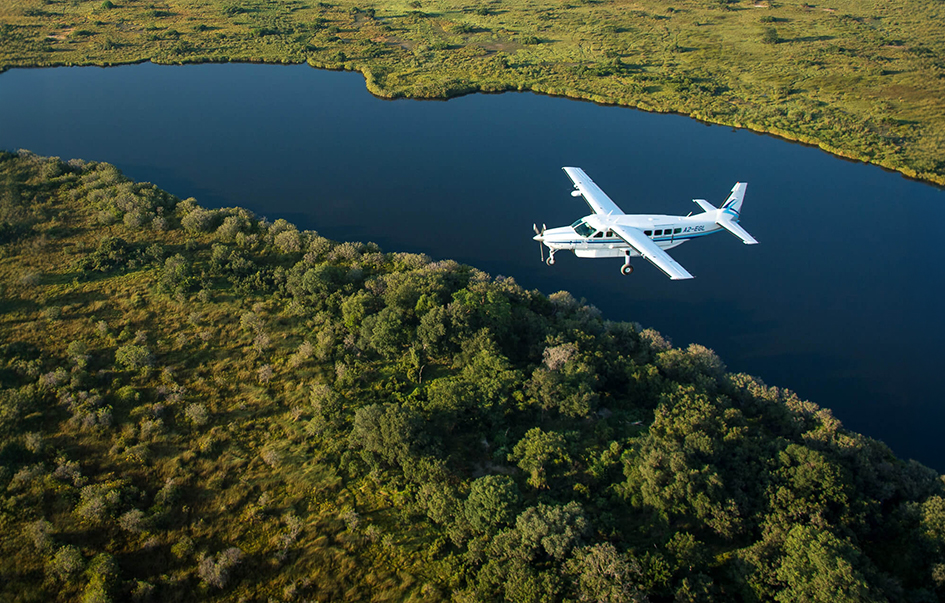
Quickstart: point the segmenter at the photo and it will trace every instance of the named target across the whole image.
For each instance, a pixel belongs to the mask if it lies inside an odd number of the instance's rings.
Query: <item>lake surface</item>
[[[272,219],[282,217],[334,239],[374,241],[387,251],[423,252],[437,259],[452,258],[549,293],[565,289],[599,307],[607,318],[636,321],[660,331],[680,347],[695,341],[716,350],[732,371],[751,373],[833,410],[847,427],[887,442],[897,454],[945,471],[945,451],[937,442],[945,414],[937,374],[945,362],[943,297],[945,252],[935,232],[945,217],[945,192],[871,166],[839,160],[816,149],[672,115],[662,115],[528,94],[474,95],[444,102],[384,101],[369,95],[359,74],[316,71],[306,66],[212,65],[166,67],[144,64],[124,67],[15,70],[0,75],[0,148],[114,163],[133,179],[150,181],[183,198],[193,196],[205,206],[243,206]],[[688,243],[670,253],[697,278],[675,283],[641,259],[632,277],[619,274],[620,260],[583,260],[562,252],[553,268],[541,263],[531,224],[566,225],[588,212],[582,200],[570,197],[571,184],[560,166],[580,166],[628,213],[686,214],[699,209],[690,199],[703,198],[720,205],[736,181],[749,182],[741,224],[762,243],[747,247],[726,232]]]

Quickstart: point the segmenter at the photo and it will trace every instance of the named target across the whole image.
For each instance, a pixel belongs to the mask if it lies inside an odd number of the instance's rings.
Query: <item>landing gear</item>
[[[554,256],[552,252],[549,256],[545,261],[548,266],[553,266],[555,262]]]
[[[624,264],[621,268],[621,273],[624,275],[629,275],[633,273],[634,269],[630,262],[632,258],[628,252],[625,256],[625,260]]]

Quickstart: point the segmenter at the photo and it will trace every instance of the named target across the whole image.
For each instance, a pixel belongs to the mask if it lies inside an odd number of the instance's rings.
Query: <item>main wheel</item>
[[[630,264],[624,264],[621,268],[621,270],[622,274],[626,275],[630,275],[634,271],[634,267]]]
[[[549,256],[546,260],[546,264],[549,266],[550,266],[554,265],[555,261],[553,256]]]

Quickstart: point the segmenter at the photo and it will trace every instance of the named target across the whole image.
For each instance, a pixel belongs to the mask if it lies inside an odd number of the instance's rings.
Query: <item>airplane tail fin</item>
[[[758,242],[750,234],[737,224],[745,194],[747,183],[736,183],[726,201],[719,210],[717,216],[716,223],[747,244],[757,244]]]
[[[721,208],[724,212],[734,216],[737,220],[741,209],[747,187],[747,183],[742,183],[740,182],[735,184],[728,198]]]

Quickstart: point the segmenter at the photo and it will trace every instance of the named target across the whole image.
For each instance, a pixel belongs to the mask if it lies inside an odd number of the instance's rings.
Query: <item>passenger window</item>
[[[604,233],[601,230],[593,235],[593,238],[602,238]]]
[[[644,233],[646,236],[650,236],[652,235],[652,231],[648,230],[645,230]]]
[[[606,233],[605,237],[608,238],[613,238],[614,234],[613,235],[613,231],[608,230]]]
[[[654,232],[654,236],[658,236],[662,235],[663,231],[661,230],[657,230]]]
[[[673,231],[674,234],[678,234],[680,233],[682,229],[680,228],[675,228]]]

